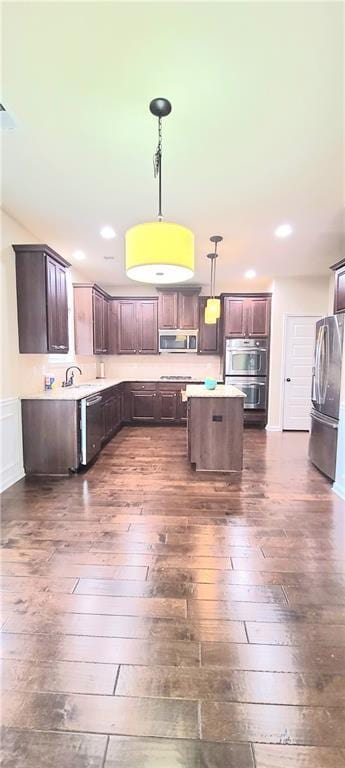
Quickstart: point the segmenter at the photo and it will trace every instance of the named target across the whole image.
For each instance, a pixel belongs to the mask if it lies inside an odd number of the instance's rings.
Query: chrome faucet
[[[70,376],[71,377],[68,377],[68,373],[73,369],[74,369],[78,370],[81,375],[82,373],[81,369],[77,366],[71,366],[66,369],[65,379],[66,380],[62,382],[62,387],[69,387],[73,386],[74,382],[74,373],[72,372]]]

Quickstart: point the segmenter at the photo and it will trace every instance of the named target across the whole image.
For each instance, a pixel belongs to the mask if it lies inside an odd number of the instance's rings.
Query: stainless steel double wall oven
[[[231,384],[237,387],[246,394],[246,399],[244,405],[245,409],[265,410],[267,406],[268,380],[268,340],[260,338],[249,338],[247,339],[227,339],[225,350],[225,379],[227,384]]]

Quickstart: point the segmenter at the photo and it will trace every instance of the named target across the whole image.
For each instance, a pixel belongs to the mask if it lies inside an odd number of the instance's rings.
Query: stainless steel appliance
[[[239,388],[246,396],[244,403],[244,409],[259,410],[265,410],[267,406],[268,381],[267,377],[268,367],[268,339],[261,339],[253,338],[251,339],[229,339],[226,341],[225,358],[225,382]]]
[[[81,399],[81,464],[86,465],[94,458],[101,449],[102,429],[102,414],[101,410],[102,396],[98,394]]]
[[[336,458],[338,431],[343,341],[344,331],[344,313],[323,318],[316,323],[316,337],[314,359],[314,365],[312,375],[312,392],[311,429],[309,443],[309,457],[313,464],[331,479],[335,479]]]
[[[197,330],[186,331],[178,330],[159,330],[159,353],[197,353],[197,342],[198,334]]]
[[[232,376],[246,375],[256,376],[264,376],[267,374],[268,362],[268,343],[267,339],[256,339],[228,339],[226,342],[225,365],[225,376]]]
[[[241,390],[246,396],[244,403],[244,408],[249,409],[265,409],[267,404],[267,382],[266,377],[226,377],[226,384],[230,384]]]

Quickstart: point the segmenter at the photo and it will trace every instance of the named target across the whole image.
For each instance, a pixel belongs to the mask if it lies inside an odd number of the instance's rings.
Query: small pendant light
[[[216,260],[218,256],[217,249],[217,244],[224,239],[219,235],[210,236],[210,241],[215,244],[215,251],[206,255],[211,261],[211,272],[210,289],[211,297],[207,301],[205,309],[205,324],[215,324],[220,317],[220,299],[215,297],[215,288],[216,266]]]
[[[153,115],[158,118],[158,144],[154,159],[154,173],[158,180],[158,212],[157,221],[140,224],[129,229],[126,233],[126,273],[129,278],[143,283],[160,284],[179,283],[190,279],[194,274],[194,236],[191,230],[179,224],[163,221],[162,208],[162,118],[170,114],[172,107],[170,102],[164,98],[157,98],[150,102],[150,110]]]

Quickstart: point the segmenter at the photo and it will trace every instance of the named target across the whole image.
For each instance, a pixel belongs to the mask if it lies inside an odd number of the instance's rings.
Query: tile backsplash
[[[207,376],[212,376],[216,378],[223,378],[223,360],[218,356],[191,354],[161,354],[159,355],[123,355],[104,357],[105,369],[106,376],[110,378],[126,378],[134,380],[138,378],[142,379],[151,377],[156,378],[165,375],[185,375],[202,380]]]

